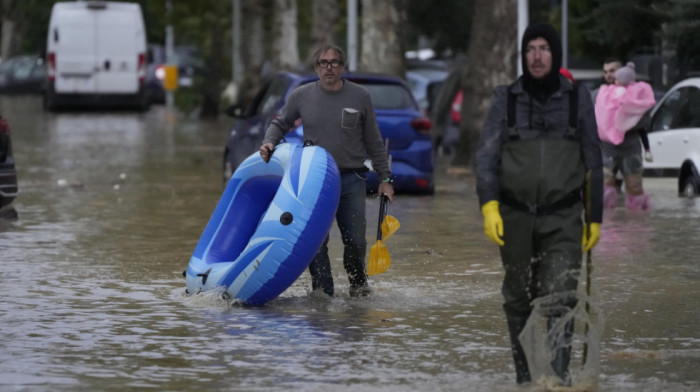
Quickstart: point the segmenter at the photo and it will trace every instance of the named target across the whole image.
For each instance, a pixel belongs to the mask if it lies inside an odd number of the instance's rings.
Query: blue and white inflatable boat
[[[285,143],[277,146],[269,162],[265,163],[257,152],[248,157],[233,174],[194,251],[186,271],[187,292],[191,294],[222,288],[232,298],[248,305],[261,305],[281,294],[304,272],[320,247],[332,224],[339,201],[340,177],[336,163],[327,151],[320,147]]]

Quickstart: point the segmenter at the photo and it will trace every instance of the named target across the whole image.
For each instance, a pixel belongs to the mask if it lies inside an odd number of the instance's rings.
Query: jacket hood
[[[527,27],[523,35],[521,46],[521,60],[523,72],[523,88],[536,99],[540,101],[544,101],[559,88],[560,83],[559,76],[559,70],[562,64],[562,46],[561,41],[557,32],[552,25],[540,22],[535,22]],[[551,71],[543,79],[535,79],[530,73],[527,67],[526,48],[529,42],[539,37],[544,38],[549,44],[552,56],[552,60]]]

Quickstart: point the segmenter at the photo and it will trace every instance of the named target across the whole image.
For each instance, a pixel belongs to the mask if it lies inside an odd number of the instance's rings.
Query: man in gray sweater
[[[365,173],[367,169],[363,162],[368,155],[380,181],[378,192],[393,201],[394,190],[391,184],[391,173],[386,152],[368,91],[360,85],[341,79],[345,61],[342,49],[333,45],[324,45],[316,51],[313,57],[314,68],[321,80],[298,87],[291,93],[279,117],[274,119],[267,130],[260,151],[262,159],[268,160],[276,145],[288,131],[292,130],[297,119],[302,118],[305,140],[326,149],[338,164],[341,175],[341,194],[336,219],[344,246],[343,264],[348,275],[351,296],[364,296],[370,293],[365,266],[366,242],[365,234],[366,226],[365,201],[366,196]],[[321,290],[329,296],[335,295],[327,244],[329,240],[328,235],[309,267],[313,290]]]

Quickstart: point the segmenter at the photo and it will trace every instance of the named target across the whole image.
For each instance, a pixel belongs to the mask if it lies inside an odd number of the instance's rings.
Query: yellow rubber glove
[[[585,253],[589,251],[596,246],[600,238],[600,223],[590,223],[590,236],[586,236],[588,229],[585,225],[584,229],[582,241],[583,252]]]
[[[500,246],[504,246],[504,241],[502,240],[503,232],[503,221],[499,209],[499,201],[493,200],[486,203],[482,206],[482,213],[484,217],[484,231],[487,237]]]

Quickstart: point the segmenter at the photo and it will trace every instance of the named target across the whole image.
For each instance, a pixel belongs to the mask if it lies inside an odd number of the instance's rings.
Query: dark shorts
[[[635,174],[643,174],[643,160],[641,151],[622,154],[611,153],[610,151],[603,150],[603,167],[605,180],[608,180],[614,177],[618,171],[622,174],[623,178]]]

